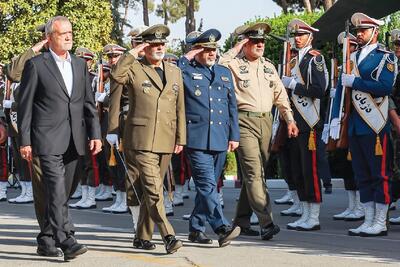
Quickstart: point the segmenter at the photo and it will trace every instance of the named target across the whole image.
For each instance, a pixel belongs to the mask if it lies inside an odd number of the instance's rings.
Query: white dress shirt
[[[309,46],[301,48],[298,53],[299,59],[299,63],[301,62],[304,56],[312,47],[310,44]]]
[[[53,57],[63,78],[68,94],[71,96],[73,84],[73,75],[71,59],[69,52],[67,52],[67,58],[65,59],[61,58],[57,55],[50,49],[49,49],[51,54]]]
[[[375,44],[371,44],[362,48],[358,59],[358,66],[362,61],[362,60],[366,58],[366,57],[370,52],[376,48],[377,48],[378,44],[376,42]]]

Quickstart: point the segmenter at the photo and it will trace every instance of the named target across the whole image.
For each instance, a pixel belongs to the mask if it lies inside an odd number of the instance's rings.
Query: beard
[[[250,50],[252,50],[252,53],[258,57],[262,57],[264,52],[264,49],[260,48],[262,49],[255,47],[254,47]]]
[[[210,67],[214,65],[216,61],[215,59],[207,59],[205,63],[207,67]]]
[[[156,51],[152,53],[151,56],[153,59],[159,61],[157,60],[162,60],[164,58],[165,54],[164,52],[162,52]]]

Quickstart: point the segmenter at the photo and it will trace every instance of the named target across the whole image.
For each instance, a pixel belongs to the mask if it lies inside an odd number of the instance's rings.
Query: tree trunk
[[[143,19],[144,25],[149,26],[149,19],[148,4],[148,0],[142,0],[143,10]]]
[[[306,12],[308,13],[312,13],[312,10],[310,0],[303,0],[304,7]]]
[[[283,11],[284,14],[288,14],[288,5],[287,0],[280,0],[280,6],[282,7]]]
[[[164,25],[166,25],[167,26],[169,21],[168,10],[168,0],[163,0],[162,3],[163,1],[162,5],[164,14]]]
[[[126,25],[128,13],[130,0],[124,0],[124,16],[122,22],[121,29],[122,33],[125,25]]]
[[[186,20],[185,25],[186,31],[186,35],[188,34],[196,29],[195,25],[194,8],[194,0],[186,0]]]
[[[325,12],[332,7],[333,3],[334,0],[324,0],[324,8]]]

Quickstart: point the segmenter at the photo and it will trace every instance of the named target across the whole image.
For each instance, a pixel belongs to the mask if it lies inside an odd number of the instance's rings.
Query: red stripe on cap
[[[383,152],[381,164],[381,175],[383,178],[383,190],[384,194],[385,204],[390,204],[389,186],[388,177],[386,172],[386,168],[387,150],[387,135],[385,132],[383,142]]]

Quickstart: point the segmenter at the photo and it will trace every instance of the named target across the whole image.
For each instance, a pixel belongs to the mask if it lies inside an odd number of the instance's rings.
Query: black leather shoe
[[[189,233],[188,240],[189,240],[194,243],[207,244],[212,244],[212,239],[208,238],[205,233],[197,231],[194,231]]]
[[[260,232],[251,228],[252,227],[240,227],[241,233],[240,231],[240,235],[247,236],[259,236],[260,234]]]
[[[278,234],[280,231],[279,225],[271,224],[265,228],[262,228],[261,231],[261,239],[264,240],[268,240],[272,239],[274,235]]]
[[[133,241],[133,247],[139,249],[150,250],[154,250],[156,247],[156,245],[150,241],[149,240],[145,240],[141,239],[135,237]]]
[[[177,240],[175,236],[172,235],[168,235],[164,237],[165,245],[166,250],[168,254],[172,254],[176,252],[177,250],[183,246],[183,244],[181,240]]]
[[[223,247],[229,245],[231,241],[240,235],[240,227],[238,226],[231,227],[226,225],[222,225],[224,226],[219,227],[216,231],[219,237],[218,241],[219,245],[219,247]]]
[[[63,252],[55,247],[39,246],[37,248],[37,253],[39,256],[50,257],[61,257],[63,256]]]
[[[74,243],[72,246],[68,247],[65,249],[63,249],[64,256],[64,260],[67,261],[73,259],[82,254],[86,253],[88,250],[88,248],[84,245],[78,243]]]

